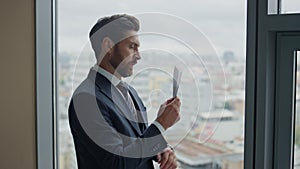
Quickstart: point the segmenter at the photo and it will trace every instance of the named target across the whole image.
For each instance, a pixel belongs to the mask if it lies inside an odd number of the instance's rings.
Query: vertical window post
[[[54,169],[56,162],[55,157],[55,112],[54,114],[55,107],[54,103],[55,89],[53,84],[55,77],[53,71],[55,60],[55,51],[54,44],[55,40],[54,24],[53,19],[55,15],[54,10],[54,0],[36,0],[35,18],[36,32],[36,98],[37,98],[36,103],[36,122],[37,136],[36,140],[37,144],[37,169]]]

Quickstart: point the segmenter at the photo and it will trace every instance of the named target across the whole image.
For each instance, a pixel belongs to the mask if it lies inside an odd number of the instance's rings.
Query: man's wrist
[[[168,127],[164,125],[164,123],[162,119],[161,118],[157,118],[155,121],[161,125],[164,129],[165,130],[167,130]]]
[[[159,123],[156,119],[153,123],[159,130],[162,134],[163,133],[167,130],[160,124],[162,123]]]

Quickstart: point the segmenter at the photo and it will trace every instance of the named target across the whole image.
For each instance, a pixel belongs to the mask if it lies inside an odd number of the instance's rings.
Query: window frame
[[[259,168],[272,169],[278,167],[279,163],[276,159],[283,157],[277,144],[278,140],[282,135],[278,133],[276,126],[281,122],[281,119],[276,118],[277,105],[276,104],[276,79],[278,78],[278,74],[276,74],[276,54],[277,35],[282,32],[295,32],[300,31],[300,23],[292,22],[300,18],[300,14],[280,14],[280,7],[278,7],[277,14],[268,15],[268,0],[248,0],[247,31],[246,64],[246,88],[245,111],[245,164],[245,169]],[[292,87],[286,90],[293,90]]]
[[[56,38],[55,19],[56,17],[55,12],[55,8],[56,0],[35,0],[35,43],[36,67],[35,69],[36,83],[36,150],[37,157],[36,163],[37,169],[52,169],[57,168],[58,161],[56,147],[56,111],[56,90],[55,85],[53,85],[56,80],[56,68],[55,64],[56,60]]]
[[[300,14],[280,14],[268,15],[268,0],[247,0],[247,15],[246,72],[246,79],[245,118],[245,138],[244,169],[261,168],[265,168],[272,169],[275,164],[273,152],[274,152],[274,136],[276,123],[275,118],[275,84],[276,74],[274,73],[276,69],[276,61],[274,56],[276,55],[276,35],[280,32],[287,32],[300,31],[300,22],[292,22],[300,18]],[[35,0],[36,48],[36,115],[37,169],[51,169],[58,168],[58,162],[56,146],[57,141],[56,134],[56,90],[55,85],[51,86],[56,82],[56,38],[55,10],[56,0]]]
[[[287,33],[277,33],[277,42],[276,69],[277,73],[276,84],[276,103],[275,120],[277,125],[275,127],[276,132],[274,142],[275,140],[274,149],[275,163],[276,169],[285,168],[290,167],[288,168],[294,167],[293,163],[294,159],[293,157],[294,153],[294,127],[296,95],[296,74],[297,62],[296,51],[299,51],[300,47],[300,32],[296,33]],[[289,90],[285,90],[288,88]]]

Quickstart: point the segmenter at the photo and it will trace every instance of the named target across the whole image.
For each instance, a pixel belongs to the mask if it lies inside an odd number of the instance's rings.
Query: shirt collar
[[[101,67],[96,64],[97,65],[94,65],[93,69],[102,75],[110,81],[115,87],[117,85],[122,81],[119,79],[115,76]]]

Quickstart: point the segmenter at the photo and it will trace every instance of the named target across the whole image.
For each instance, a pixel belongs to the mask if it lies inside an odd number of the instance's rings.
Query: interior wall
[[[0,11],[0,18],[1,23],[0,30],[1,39],[0,50],[1,55],[0,60],[0,75],[1,79],[0,84],[0,158],[0,169],[36,169],[36,163],[35,118],[35,71],[34,18],[34,0],[1,0]]]

